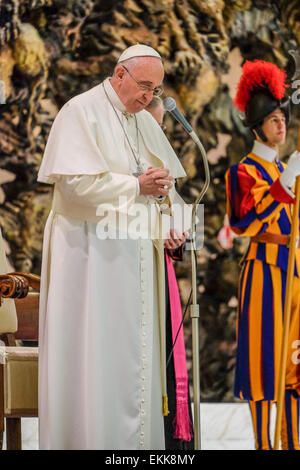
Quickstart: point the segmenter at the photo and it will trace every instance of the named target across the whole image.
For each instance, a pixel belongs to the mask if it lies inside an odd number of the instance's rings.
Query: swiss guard
[[[226,174],[227,210],[231,228],[237,235],[249,237],[250,243],[241,265],[237,327],[237,358],[234,391],[235,397],[249,401],[255,437],[256,450],[271,450],[270,421],[272,404],[277,401],[283,320],[289,250],[289,240],[295,196],[294,185],[296,178],[300,173],[300,154],[296,150],[289,158],[286,165],[279,160],[279,147],[286,141],[286,131],[290,118],[290,110],[289,99],[286,95],[286,73],[273,64],[265,61],[245,61],[234,102],[237,108],[244,113],[244,123],[251,131],[255,140],[251,153],[241,159],[240,163],[231,166]],[[281,447],[285,450],[300,450],[298,428],[299,420],[300,370],[299,358],[300,340],[300,249],[296,248],[291,315],[285,383],[285,398],[281,430]]]

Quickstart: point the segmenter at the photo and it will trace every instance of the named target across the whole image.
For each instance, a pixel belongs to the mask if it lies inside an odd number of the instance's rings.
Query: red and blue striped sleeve
[[[287,194],[280,183],[279,178],[270,185],[262,176],[259,170],[253,165],[249,165],[241,163],[231,167],[228,171],[226,175],[227,209],[231,228],[235,233],[247,236],[253,236],[266,230],[269,222],[283,208],[285,204],[294,202],[293,198]]]

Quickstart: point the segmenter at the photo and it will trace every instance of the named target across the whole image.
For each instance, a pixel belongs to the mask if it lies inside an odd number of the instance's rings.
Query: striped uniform
[[[279,371],[286,281],[289,251],[287,246],[273,243],[251,242],[242,262],[239,286],[239,302],[237,328],[238,346],[234,393],[236,397],[254,402],[266,401],[271,402],[276,400]],[[238,164],[231,167],[226,174],[227,208],[231,228],[237,235],[253,237],[263,233],[289,235],[291,230],[293,200],[282,187],[278,179],[285,166],[280,161],[269,161],[252,152]],[[296,248],[296,258],[294,271],[293,294],[286,379],[286,388],[292,390],[298,395],[300,394],[300,368],[297,351],[300,347],[300,304],[300,250]],[[257,422],[254,411],[261,405],[252,403],[251,408],[253,424]],[[263,404],[264,412],[270,413],[270,404]],[[260,448],[257,435],[259,433],[256,428],[256,445]],[[264,445],[269,441],[266,437]]]
[[[285,450],[300,450],[298,439],[299,433],[299,400],[293,395],[293,391],[289,390],[286,390],[285,395],[285,405],[283,411],[281,433],[281,447]],[[270,433],[271,409],[274,402],[270,401],[249,401],[250,409],[255,437],[256,447],[257,450],[272,450],[272,445]]]

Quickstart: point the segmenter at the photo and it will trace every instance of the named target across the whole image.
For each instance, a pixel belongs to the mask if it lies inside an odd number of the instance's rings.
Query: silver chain
[[[126,131],[120,118],[116,110],[107,93],[104,86],[104,83],[102,83],[103,89],[108,100],[113,109],[120,124],[123,130],[126,139],[133,155],[137,165],[137,170],[132,174],[137,177],[142,174],[143,174],[143,170],[141,166],[140,160],[139,149],[139,139],[138,137],[139,131],[137,123],[137,119],[135,115],[134,114],[136,129],[137,149],[137,157],[135,152],[133,149]]]

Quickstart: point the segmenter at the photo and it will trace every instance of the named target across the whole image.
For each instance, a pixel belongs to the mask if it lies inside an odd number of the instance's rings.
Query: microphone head
[[[163,100],[163,105],[165,110],[170,112],[173,111],[176,107],[176,103],[175,99],[171,97],[168,97]]]

